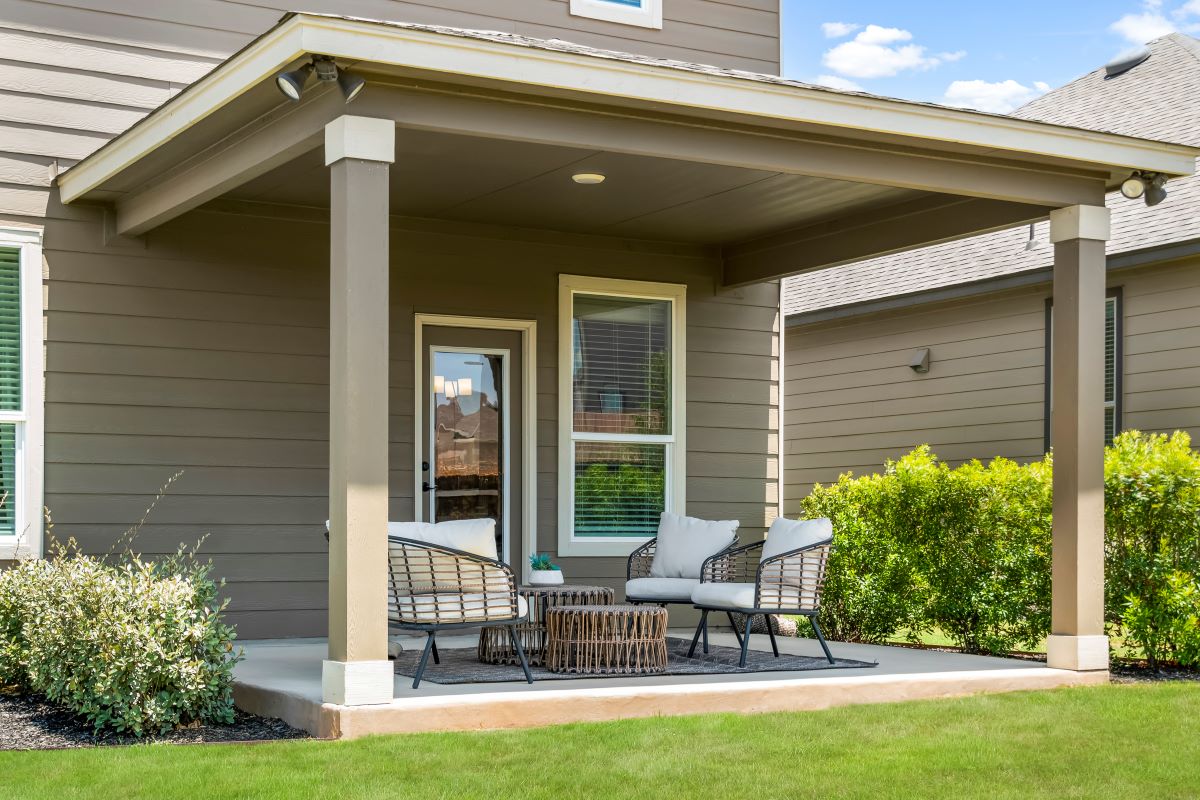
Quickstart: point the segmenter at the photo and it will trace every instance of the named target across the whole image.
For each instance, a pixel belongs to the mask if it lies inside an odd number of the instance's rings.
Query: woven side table
[[[526,599],[529,609],[528,620],[516,626],[515,630],[530,664],[536,666],[544,666],[547,641],[545,621],[547,611],[552,608],[571,605],[608,604],[613,602],[614,592],[612,588],[601,586],[561,584],[550,586],[535,586],[525,585],[518,587],[518,594]],[[480,662],[492,664],[519,664],[518,658],[505,628],[484,628],[480,634],[477,653]]]
[[[658,606],[630,605],[580,605],[548,609],[546,616],[547,638],[546,667],[553,672],[580,674],[648,674],[665,672],[667,662],[666,632],[668,615],[666,609]]]

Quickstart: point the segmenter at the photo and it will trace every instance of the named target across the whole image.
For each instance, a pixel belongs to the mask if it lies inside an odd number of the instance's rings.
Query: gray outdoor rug
[[[743,674],[764,672],[809,671],[876,667],[878,663],[836,658],[832,665],[825,658],[782,654],[776,659],[771,652],[750,650],[746,668],[739,668],[740,648],[711,645],[709,654],[705,655],[698,644],[694,658],[687,657],[690,640],[668,636],[668,665],[666,671],[657,675]],[[449,684],[523,682],[524,676],[519,665],[491,665],[478,662],[475,648],[441,648],[439,652],[442,663],[434,664],[431,657],[421,682]],[[559,674],[537,666],[530,668],[535,681],[585,679],[615,677],[647,677],[651,676]],[[398,675],[414,676],[420,657],[419,649],[402,652],[394,661],[394,670]]]

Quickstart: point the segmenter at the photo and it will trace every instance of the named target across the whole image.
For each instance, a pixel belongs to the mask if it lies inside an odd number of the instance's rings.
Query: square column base
[[[1103,635],[1072,636],[1068,635],[1050,635],[1047,640],[1047,664],[1052,668],[1076,671],[1104,671],[1109,669],[1109,654],[1108,637]]]
[[[350,706],[389,704],[394,698],[394,669],[390,660],[344,662],[324,660],[322,664],[322,698],[325,703]]]

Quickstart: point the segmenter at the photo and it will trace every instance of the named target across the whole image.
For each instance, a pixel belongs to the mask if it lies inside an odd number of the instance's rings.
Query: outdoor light
[[[1165,188],[1166,178],[1162,175],[1156,175],[1150,180],[1145,192],[1144,201],[1147,206],[1155,206],[1163,201],[1167,197],[1167,192]]]
[[[1025,245],[1024,250],[1027,252],[1034,251],[1040,249],[1043,243],[1035,237],[1035,226],[1032,222],[1029,227],[1029,238]]]
[[[604,182],[606,178],[605,174],[597,173],[577,173],[572,175],[572,179],[575,183],[583,185],[596,185]]]
[[[299,101],[309,77],[314,71],[319,81],[337,83],[346,103],[351,102],[365,86],[365,79],[339,69],[331,57],[318,56],[308,63],[293,70],[279,73],[276,77],[276,85],[287,98],[295,103]]]
[[[352,74],[345,70],[341,70],[337,80],[339,87],[343,94],[346,103],[351,102],[365,86],[366,82],[362,77]]]
[[[276,85],[287,98],[295,102],[299,101],[305,84],[314,68],[310,62],[294,70],[279,73],[276,77]]]
[[[1135,172],[1122,183],[1120,189],[1123,196],[1129,199],[1136,199],[1142,197],[1145,193],[1146,189],[1146,185],[1139,172]]]

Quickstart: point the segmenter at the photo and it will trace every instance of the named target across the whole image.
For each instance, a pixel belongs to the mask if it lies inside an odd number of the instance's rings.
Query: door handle
[[[431,485],[427,482],[422,482],[422,491],[427,492],[434,491],[436,487]]]

